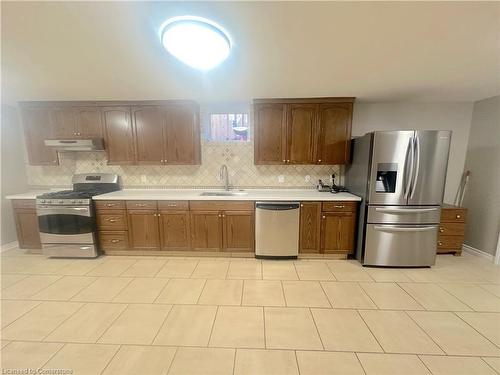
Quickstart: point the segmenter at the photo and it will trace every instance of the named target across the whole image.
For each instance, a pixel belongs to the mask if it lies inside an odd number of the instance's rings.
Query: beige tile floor
[[[96,260],[48,259],[16,249],[1,253],[1,364],[3,369],[69,369],[74,374],[165,374],[332,375],[483,374],[500,374],[500,269],[483,259],[465,254],[461,257],[439,256],[433,269],[394,269],[364,268],[355,261],[328,260],[270,261],[229,258],[102,257]]]

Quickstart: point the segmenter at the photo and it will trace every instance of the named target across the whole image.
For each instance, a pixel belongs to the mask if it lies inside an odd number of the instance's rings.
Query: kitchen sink
[[[201,196],[243,196],[248,194],[249,193],[243,190],[237,190],[235,191],[222,191],[208,192],[204,192],[199,195]]]

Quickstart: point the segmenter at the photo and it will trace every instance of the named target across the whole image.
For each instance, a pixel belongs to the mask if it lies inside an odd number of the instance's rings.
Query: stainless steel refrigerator
[[[356,258],[364,265],[409,267],[432,266],[435,262],[440,208],[443,198],[451,134],[450,131],[412,130],[408,131],[376,131],[354,139],[352,143],[352,163],[346,169],[346,186],[352,193],[362,196],[362,200],[359,214]]]

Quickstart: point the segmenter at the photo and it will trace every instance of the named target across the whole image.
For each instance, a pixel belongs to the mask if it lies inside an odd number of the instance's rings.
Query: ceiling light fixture
[[[160,28],[160,39],[165,49],[175,57],[191,67],[201,70],[209,70],[218,65],[228,57],[231,47],[231,42],[227,33],[222,27],[211,21],[200,17],[190,16],[182,16],[168,19]]]

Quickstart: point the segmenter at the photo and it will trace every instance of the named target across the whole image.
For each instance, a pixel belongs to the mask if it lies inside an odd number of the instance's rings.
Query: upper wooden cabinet
[[[143,164],[201,164],[201,151],[199,117],[199,108],[196,103],[189,101],[143,101],[139,102],[21,102],[21,109],[26,135],[26,140],[30,165],[58,165],[58,157],[56,151],[45,146],[44,140],[49,138],[62,139],[95,138],[103,137],[108,158],[108,164],[124,165]]]
[[[255,164],[345,164],[349,162],[351,125],[354,98],[318,98],[316,99],[260,99],[254,100],[255,134]]]
[[[22,117],[24,125],[25,138],[29,162],[30,165],[59,165],[58,155],[56,151],[45,146],[44,141],[46,139],[53,138],[54,136],[51,118],[51,112],[50,108],[45,108],[33,107],[35,108],[24,107],[22,110]]]
[[[103,112],[105,140],[105,147],[108,157],[108,164],[116,164],[120,165],[135,164],[134,137],[131,119],[130,107],[104,107]]]

